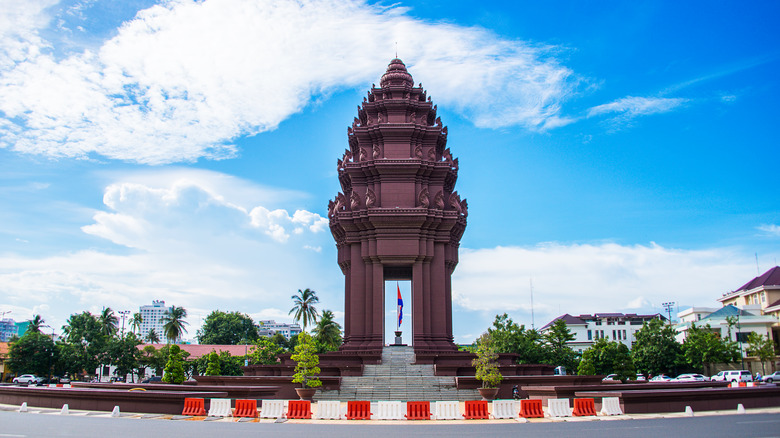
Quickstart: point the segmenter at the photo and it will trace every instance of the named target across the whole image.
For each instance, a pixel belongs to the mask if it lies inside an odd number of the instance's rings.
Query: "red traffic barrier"
[[[430,401],[408,401],[407,404],[407,414],[404,416],[409,420],[431,420]]]
[[[184,407],[181,415],[196,416],[206,416],[207,414],[204,407],[204,398],[185,398],[184,403]]]
[[[521,405],[519,416],[526,418],[544,418],[544,415],[542,401],[541,399],[525,399],[520,401]]]
[[[739,383],[739,387],[747,387],[747,382],[744,382],[740,381]]]
[[[257,404],[257,400],[236,400],[236,407],[233,414],[234,417],[241,417],[256,418],[258,417]]]
[[[349,420],[370,420],[371,416],[370,401],[348,401],[347,412],[346,418]]]
[[[465,412],[462,416],[466,419],[489,419],[488,404],[487,400],[474,400],[470,401],[465,401]]]
[[[288,403],[288,408],[287,419],[312,419],[311,404],[311,400],[290,400]]]
[[[574,416],[596,416],[595,407],[595,403],[593,398],[574,398],[574,406],[572,414]]]

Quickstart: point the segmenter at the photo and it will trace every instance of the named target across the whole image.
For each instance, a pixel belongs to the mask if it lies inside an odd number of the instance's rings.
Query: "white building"
[[[292,337],[301,333],[302,329],[298,324],[294,324],[278,323],[273,320],[262,320],[257,324],[259,336],[273,337],[277,333],[281,333],[288,341]]]
[[[544,335],[557,320],[562,319],[566,324],[571,333],[575,336],[574,340],[567,343],[574,351],[582,352],[591,346],[597,339],[606,338],[625,344],[630,350],[635,339],[634,333],[641,329],[643,324],[653,319],[667,320],[662,314],[644,315],[616,313],[599,313],[591,315],[587,314],[576,316],[565,314],[556,318],[539,330]]]
[[[165,301],[160,300],[156,300],[150,305],[141,306],[139,309],[142,319],[140,330],[141,336],[144,339],[153,328],[157,335],[161,340],[165,339],[163,326],[164,324],[160,321],[166,312],[171,310],[172,306],[165,306]]]
[[[727,305],[721,308],[692,307],[678,313],[680,321],[675,327],[678,332],[677,340],[683,343],[691,326],[694,322],[697,327],[701,328],[707,325],[720,336],[740,343],[744,354],[748,346],[747,337],[752,332],[765,336],[772,337],[772,326],[777,322],[775,316],[761,315],[761,306],[757,304],[740,308],[733,305]]]

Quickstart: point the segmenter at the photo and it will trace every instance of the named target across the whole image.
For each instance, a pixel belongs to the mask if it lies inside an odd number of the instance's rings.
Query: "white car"
[[[32,374],[23,374],[23,375],[16,377],[11,381],[15,384],[37,385],[43,382],[43,377],[38,377]]]
[[[649,380],[651,381],[649,382],[668,382],[672,380],[671,378],[663,374],[655,376]]]
[[[673,381],[678,382],[684,382],[705,381],[709,381],[710,379],[700,374],[686,373],[687,374],[682,374],[671,380]]]
[[[712,381],[743,382],[752,382],[753,380],[752,374],[746,370],[727,370],[719,372],[717,375],[711,377]]]
[[[772,383],[776,381],[780,381],[780,371],[777,371],[773,373],[762,377],[762,381],[769,383]]]

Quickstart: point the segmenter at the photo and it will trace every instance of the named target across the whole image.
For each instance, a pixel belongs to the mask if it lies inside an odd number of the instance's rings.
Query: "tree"
[[[618,380],[625,381],[636,378],[635,370],[628,347],[622,343],[614,341],[610,341],[605,337],[596,340],[592,346],[583,352],[578,368],[578,375],[598,375],[615,373]]]
[[[312,331],[316,340],[322,351],[319,352],[336,351],[342,343],[341,326],[333,320],[334,316],[332,311],[328,310],[324,310],[316,326]]]
[[[180,384],[185,380],[185,376],[183,364],[183,360],[180,347],[174,344],[175,345],[170,345],[168,353],[168,360],[165,366],[162,381],[168,383]]]
[[[704,372],[705,365],[724,362],[725,363],[734,362],[740,359],[740,353],[736,342],[721,339],[718,333],[715,333],[709,325],[702,327],[698,327],[692,323],[682,347],[683,356],[687,365],[700,372]]]
[[[131,325],[133,331],[137,333],[140,337],[140,332],[141,326],[143,322],[143,318],[141,314],[137,312],[135,313],[134,313],[130,321],[130,327]]]
[[[181,337],[182,334],[187,332],[184,326],[189,324],[183,319],[187,317],[187,310],[181,307],[172,306],[171,308],[165,311],[164,315],[160,320],[163,324],[164,334],[168,342],[172,343]]]
[[[505,314],[496,315],[492,328],[488,328],[487,332],[491,338],[493,347],[497,353],[513,353],[519,355],[518,362],[522,364],[535,363],[533,364],[543,363],[547,354],[545,347],[542,343],[542,337],[537,330],[526,330],[524,325],[519,325],[515,323]]]
[[[294,313],[294,320],[297,322],[302,322],[303,330],[311,323],[315,323],[319,315],[314,305],[319,302],[316,292],[308,288],[303,291],[299,289],[297,295],[292,295],[291,298],[293,300],[294,304],[293,308],[287,313],[290,314]]]
[[[263,337],[258,339],[250,351],[249,356],[252,364],[276,364],[278,361],[278,355],[285,351],[284,349],[267,337]]]
[[[106,308],[103,308],[101,314],[98,318],[100,322],[101,328],[102,333],[107,336],[113,336],[118,330],[118,318],[110,307]]]
[[[208,362],[207,367],[205,371],[205,376],[214,376],[221,375],[221,372],[219,356],[216,352],[212,350],[212,351],[208,356]]]
[[[575,337],[571,332],[563,319],[557,319],[550,327],[544,335],[544,340],[547,346],[547,356],[544,363],[559,366],[563,366],[568,370],[575,370],[577,365],[577,354],[567,343],[575,339]]]
[[[11,370],[18,374],[30,373],[39,376],[45,376],[49,374],[54,364],[58,360],[57,351],[54,343],[50,337],[39,332],[29,330],[20,338],[11,344],[9,349],[7,363]]]
[[[236,345],[242,343],[251,343],[257,340],[259,337],[257,329],[251,317],[242,313],[236,311],[228,313],[217,310],[210,313],[205,320],[202,329],[198,331],[198,339],[200,344]]]
[[[764,336],[755,332],[750,332],[747,339],[748,343],[747,354],[758,357],[762,365],[762,374],[766,374],[765,366],[765,362],[774,359],[775,355],[775,350],[773,342],[768,336]]]
[[[503,378],[499,370],[497,361],[498,355],[492,343],[491,334],[485,333],[476,340],[476,353],[477,357],[473,359],[472,364],[476,369],[475,379],[482,381],[482,388],[496,388]]]
[[[316,346],[312,337],[304,331],[298,337],[298,345],[295,346],[295,352],[291,355],[291,359],[296,362],[295,371],[292,382],[302,384],[302,388],[312,388],[322,386],[321,380],[316,377],[321,371],[319,367],[319,358],[316,352]]]
[[[151,345],[147,345],[141,350],[141,354],[139,358],[139,367],[149,368],[153,369],[155,375],[162,375],[167,361],[167,354],[162,349],[158,349]]]
[[[31,320],[28,320],[28,325],[26,331],[34,332],[39,333],[41,329],[44,325],[45,321],[39,314],[35,314]]]
[[[109,337],[103,333],[101,323],[98,317],[89,312],[85,311],[78,314],[72,314],[62,328],[67,343],[69,347],[62,350],[70,360],[66,367],[70,372],[79,373],[85,372],[92,376],[95,370],[101,363],[109,341]]]
[[[160,339],[159,336],[154,329],[153,327],[152,329],[150,329],[145,338],[150,344],[156,344],[160,343]]]
[[[134,333],[128,333],[122,337],[112,337],[108,344],[107,354],[108,358],[107,362],[110,363],[116,367],[116,374],[119,376],[125,376],[132,373],[139,365],[139,359],[141,356],[141,351],[136,347],[142,343]]]
[[[632,358],[637,371],[654,375],[663,374],[674,374],[678,365],[681,361],[682,350],[681,345],[675,340],[676,330],[671,326],[658,319],[654,319],[644,323],[641,329],[635,333],[635,343],[632,350]]]

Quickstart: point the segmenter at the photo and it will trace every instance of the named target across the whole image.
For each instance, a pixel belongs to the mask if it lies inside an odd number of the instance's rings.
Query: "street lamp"
[[[126,310],[118,311],[118,312],[121,316],[122,322],[122,326],[121,331],[120,338],[123,337],[124,330],[125,320],[130,313],[130,311]]]
[[[740,319],[741,310],[737,308],[737,330],[736,339],[738,343],[740,350],[740,355],[741,359],[742,367],[741,369],[745,370],[744,358],[742,342],[741,343],[740,334],[741,330]]]

